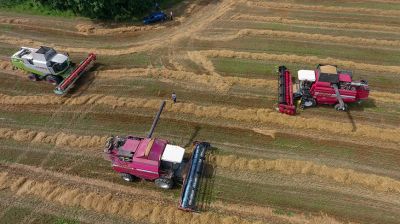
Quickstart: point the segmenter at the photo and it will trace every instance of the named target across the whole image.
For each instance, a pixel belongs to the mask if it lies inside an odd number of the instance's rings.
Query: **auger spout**
[[[158,113],[157,113],[150,130],[148,136],[147,134],[147,138],[151,138],[157,124],[162,112],[164,107],[166,103],[166,101],[162,101],[162,102],[159,109]]]

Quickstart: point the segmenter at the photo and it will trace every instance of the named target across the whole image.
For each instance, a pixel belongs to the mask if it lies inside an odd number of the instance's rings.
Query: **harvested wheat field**
[[[98,223],[239,224],[400,223],[400,1],[392,0],[337,1],[283,0],[160,0],[162,10],[175,13],[173,19],[144,26],[140,18],[125,22],[86,18],[66,13],[43,15],[43,11],[30,11],[25,7],[9,9],[0,7],[0,223]],[[344,70],[352,70],[352,80],[368,80],[369,98],[359,103],[348,103],[348,111],[336,111],[333,105],[319,105],[301,110],[294,116],[278,113],[278,66],[285,65],[297,80],[297,69],[314,70],[318,64],[333,64]],[[182,164],[177,162],[179,172],[171,189],[158,188],[149,173],[165,176],[165,157],[158,172],[146,170],[150,163],[142,162],[146,175],[127,182],[113,168],[104,148],[111,136],[130,136],[146,137],[163,99],[167,102],[152,137],[166,140],[185,149]],[[68,52],[71,60],[78,64],[93,52],[97,57],[94,66],[80,77],[69,92],[61,97],[53,93],[54,87],[45,81],[30,81],[27,73],[16,68],[9,58],[22,47],[37,48],[41,46],[52,47],[60,53]],[[190,180],[189,159],[196,151],[192,146],[195,141],[209,143],[196,197],[198,213],[178,209],[185,177]],[[126,171],[141,146],[137,145],[128,162],[125,149],[115,139],[108,152],[115,153],[114,168]],[[150,158],[153,152],[148,146],[144,154]],[[173,92],[178,97],[175,104],[171,98]]]

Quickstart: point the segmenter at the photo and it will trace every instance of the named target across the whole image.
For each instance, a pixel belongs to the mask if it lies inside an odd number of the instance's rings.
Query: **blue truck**
[[[160,11],[156,12],[151,13],[149,16],[148,16],[143,19],[143,23],[145,24],[149,24],[153,23],[167,20],[167,16],[164,12]]]

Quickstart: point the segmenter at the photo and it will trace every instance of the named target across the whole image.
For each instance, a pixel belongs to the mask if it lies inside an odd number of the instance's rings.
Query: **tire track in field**
[[[14,24],[19,25],[28,23],[30,21],[27,19],[18,18],[14,18],[8,17],[0,16],[0,24]]]
[[[257,53],[237,52],[226,50],[214,51],[216,50],[211,50],[207,51],[203,51],[189,52],[189,55],[193,55],[189,58],[205,69],[210,73],[220,75],[216,72],[214,67],[211,61],[206,57],[216,57],[239,58],[248,58],[258,60],[286,60],[278,57],[282,56],[286,57],[291,55],[275,55],[264,53]],[[400,103],[400,94],[386,92],[372,91],[370,93],[370,97],[380,102],[387,103]],[[238,78],[238,83],[242,83],[246,85],[256,85],[255,81],[261,84],[265,82],[265,85],[273,89],[277,89],[277,81],[261,79]],[[301,62],[302,56],[293,55],[296,56],[297,62]],[[304,63],[310,64],[310,60],[305,60]],[[315,60],[321,60],[313,56],[309,56],[315,58]],[[347,61],[346,65],[350,65],[351,63]],[[321,59],[327,61],[332,59]],[[399,71],[400,73],[400,66]]]
[[[184,38],[187,38],[205,28],[207,25],[232,9],[237,2],[232,0],[225,0],[214,4],[210,4],[206,6],[200,11],[189,18],[181,25],[171,30],[164,35],[158,35],[162,36],[141,42],[137,42],[135,46],[132,46],[121,49],[89,48],[81,47],[69,47],[47,43],[35,40],[18,38],[16,37],[4,35],[0,35],[0,42],[6,43],[19,46],[23,45],[30,46],[47,46],[55,48],[60,51],[79,53],[85,53],[92,52],[101,55],[108,55],[113,56],[129,54],[146,51],[151,51],[160,47],[164,47],[172,42],[177,42]]]
[[[370,95],[371,98],[376,100],[377,101],[385,103],[394,103],[399,104],[400,102],[400,94],[392,93],[388,92],[384,92],[372,91],[371,90]]]
[[[223,223],[228,224],[232,223],[239,224],[262,223],[260,222],[252,222],[241,219],[236,216],[225,216],[209,212],[199,213],[201,214],[179,211],[176,207],[159,203],[139,200],[134,202],[116,197],[110,193],[98,192],[92,192],[82,189],[82,186],[69,187],[58,181],[53,180],[49,181],[41,181],[35,180],[31,177],[19,175],[11,175],[6,172],[0,172],[0,189],[9,190],[19,197],[23,197],[28,195],[32,195],[42,199],[48,201],[66,206],[78,206],[87,210],[114,215],[120,215],[138,221],[146,221],[150,223]]]
[[[235,171],[253,171],[258,172],[277,171],[283,174],[288,175],[302,174],[309,175],[314,175],[348,185],[356,184],[370,188],[377,191],[400,193],[400,181],[393,179],[393,178],[358,172],[351,169],[329,167],[325,165],[321,165],[310,161],[306,161],[286,159],[267,160],[263,159],[247,159],[232,155],[228,156],[216,155],[211,155],[208,159],[218,166]]]
[[[399,3],[399,1],[397,0],[364,0],[366,1],[374,3]]]
[[[153,190],[149,190],[134,188],[130,186],[126,186],[96,179],[84,178],[78,176],[74,176],[62,173],[42,169],[42,168],[27,165],[17,164],[10,164],[5,165],[13,170],[22,170],[26,172],[38,174],[42,176],[50,176],[50,178],[55,178],[66,181],[92,186],[98,187],[115,191],[116,189],[120,192],[132,195],[137,195],[141,198],[145,197],[146,200],[159,201],[167,200],[167,204],[176,200],[175,199],[167,198],[162,194]],[[273,217],[293,223],[304,224],[308,224],[319,223],[327,221],[334,224],[342,223],[322,213],[320,216],[306,216],[302,214],[294,214],[290,216],[277,214],[271,207],[251,206],[242,206],[219,201],[216,201],[209,206],[219,211],[232,212],[238,214],[242,214],[246,216],[255,216],[269,218]],[[8,173],[4,172],[0,174],[0,186],[3,180],[3,178],[7,178]]]
[[[98,25],[86,23],[77,24],[75,27],[75,30],[62,29],[46,26],[42,22],[42,25],[35,25],[31,20],[20,18],[4,17],[0,17],[0,24],[7,25],[16,25],[14,26],[29,28],[37,30],[41,30],[54,31],[78,35],[94,36],[105,35],[110,35],[126,33],[131,33],[143,31],[156,30],[165,28],[166,27],[158,24],[150,26],[125,26],[114,28],[105,28]]]
[[[318,64],[333,64],[344,67],[375,72],[390,73],[400,74],[400,66],[389,66],[370,64],[362,63],[351,61],[332,58],[321,58],[314,56],[305,56],[290,54],[277,54],[265,53],[247,52],[243,52],[228,50],[203,50],[198,52],[208,57],[218,58],[216,57],[233,58],[249,59],[258,60],[262,60],[281,61],[285,63],[291,63]]]
[[[10,61],[0,60],[0,69],[3,70],[12,70],[12,65]]]
[[[146,31],[163,29],[166,27],[165,26],[158,24],[153,25],[149,26],[126,26],[114,28],[103,28],[103,27],[92,24],[77,24],[76,27],[77,33],[87,35],[99,35],[103,36],[106,35],[110,35],[126,33],[133,33],[135,32]]]
[[[0,71],[7,74],[14,75],[22,77],[26,77],[26,73],[21,70],[13,69],[13,67],[10,61],[8,61],[0,59]]]
[[[170,201],[170,199],[160,192],[155,191],[153,190],[149,190],[141,188],[134,188],[136,187],[122,185],[96,178],[97,179],[91,178],[82,177],[68,174],[62,172],[58,172],[44,169],[41,167],[39,167],[17,163],[3,163],[3,165],[14,170],[22,170],[25,172],[32,174],[34,173],[43,176],[48,176],[52,178],[62,179],[65,182],[73,182],[93,186],[106,189],[113,190],[118,189],[119,192],[125,193],[131,195],[138,195],[134,197],[146,198],[150,200],[156,201],[156,200],[160,201],[165,199]]]
[[[346,13],[359,14],[370,15],[389,16],[396,17],[400,16],[400,11],[396,10],[385,10],[365,8],[359,8],[345,7],[335,6],[313,5],[308,5],[291,3],[269,2],[252,1],[248,1],[247,4],[252,7],[258,7],[272,9],[281,9],[298,10],[302,10],[313,11],[313,13],[319,12],[342,13]]]
[[[96,72],[96,78],[103,79],[120,80],[125,78],[140,77],[148,77],[158,79],[162,78],[167,79],[178,80],[203,84],[214,87],[219,91],[226,92],[234,84],[252,87],[267,87],[270,89],[276,89],[278,82],[275,80],[258,79],[227,76],[222,76],[204,75],[206,74],[199,75],[193,72],[178,70],[172,70],[164,68],[159,69],[151,68],[146,69],[144,68],[135,68],[131,69],[124,69],[104,70]],[[371,91],[369,96],[379,102],[388,103],[400,103],[400,94],[387,92]]]
[[[187,52],[188,58],[193,62],[203,68],[208,72],[211,77],[215,77],[216,79],[220,79],[224,80],[232,85],[237,84],[245,86],[263,86],[267,87],[272,90],[277,89],[277,82],[275,81],[263,79],[252,79],[239,77],[227,76],[223,76],[218,73],[217,72],[213,64],[207,57],[196,51],[189,51],[191,52]]]
[[[2,60],[2,58],[0,58],[0,71],[4,72],[4,73],[17,75],[22,77],[26,77],[26,72],[23,71],[18,69],[14,69],[13,66],[9,60]]]
[[[88,150],[97,150],[103,146],[107,139],[107,136],[82,136],[73,134],[69,134],[61,132],[52,133],[48,133],[41,131],[37,131],[26,129],[21,129],[17,130],[8,128],[0,128],[0,138],[11,139],[18,141],[21,141],[34,143],[53,144],[56,146],[65,146],[73,148],[84,148]]]
[[[77,34],[81,34],[81,33],[74,31],[73,31],[66,29],[58,29],[53,27],[49,27],[46,23],[46,25],[43,24],[42,26],[34,25],[33,25],[31,20],[22,18],[2,17],[0,17],[0,24],[5,25],[9,25],[18,26],[20,29],[21,27],[28,28],[38,30],[48,30],[60,32],[64,33]]]
[[[96,78],[114,80],[128,79],[134,77],[147,77],[160,79],[160,78],[202,84],[214,87],[221,92],[228,92],[231,87],[236,84],[241,85],[252,87],[267,87],[271,89],[276,89],[277,85],[276,81],[261,79],[251,79],[239,77],[229,76],[224,76],[212,74],[209,75],[205,74],[198,74],[191,72],[179,70],[172,70],[164,68],[134,68],[132,69],[123,69],[103,70],[95,72]],[[12,70],[12,66],[10,62],[0,60],[0,71],[24,77],[24,72],[20,70]]]
[[[386,31],[392,33],[400,33],[400,27],[395,26],[379,25],[372,24],[352,23],[353,22],[345,23],[337,23],[333,22],[313,21],[309,20],[289,19],[281,17],[256,16],[244,14],[238,14],[231,17],[232,20],[239,20],[256,21],[274,23],[286,24],[295,25],[301,25],[314,26],[330,28],[349,29],[365,30],[379,32]]]
[[[35,40],[27,39],[12,37],[5,35],[0,35],[0,42],[18,46],[46,46],[54,48],[59,51],[63,51],[73,53],[86,53],[91,52],[95,53],[99,55],[107,55],[114,56],[134,53],[146,51],[150,51],[157,48],[161,46],[161,44],[157,45],[149,44],[145,44],[141,43],[140,45],[136,46],[129,47],[122,49],[115,50],[115,49],[94,48],[74,47],[69,47],[48,43],[43,42]]]
[[[210,206],[218,209],[221,208],[226,211],[232,212],[236,214],[239,213],[253,216],[254,217],[260,216],[267,217],[265,216],[272,217],[277,217],[284,220],[285,222],[293,224],[297,223],[310,224],[319,224],[323,223],[328,224],[337,224],[344,223],[339,221],[334,218],[320,212],[320,216],[311,216],[303,214],[291,214],[290,216],[286,215],[281,215],[277,214],[276,210],[268,207],[263,207],[248,205],[245,206],[236,204],[228,204],[217,201]]]
[[[143,77],[162,78],[178,80],[203,84],[215,87],[218,90],[224,92],[228,91],[231,86],[235,84],[252,87],[267,87],[271,89],[276,89],[277,85],[277,81],[273,80],[247,78],[227,76],[216,76],[203,74],[201,75],[192,72],[177,70],[172,70],[164,68],[160,69],[150,68],[146,69],[142,68],[135,68],[133,69],[124,69],[104,70],[96,72],[96,77],[102,79],[118,80],[126,78],[139,77]],[[380,102],[389,103],[400,103],[400,95],[395,93],[372,91],[370,93],[370,97]],[[25,78],[24,73],[19,70],[12,70],[12,66],[10,62],[6,61],[0,61],[0,71],[5,71],[3,72],[11,71],[17,75]]]
[[[209,86],[215,87],[217,91],[222,92],[226,92],[230,89],[233,84],[230,80],[225,80],[220,77],[216,76],[203,74],[199,75],[191,72],[171,70],[163,68],[161,69],[147,68],[149,69],[139,68],[134,69],[124,69],[106,70],[97,72],[96,76],[102,79],[106,79],[119,80],[124,78],[139,77],[147,77],[159,79],[162,78],[167,79],[178,80],[192,83],[203,84]]]
[[[358,184],[378,191],[395,192],[400,193],[400,181],[388,177],[358,172],[351,169],[336,168],[318,164],[308,161],[285,159],[268,160],[262,159],[247,159],[232,155],[228,156],[222,155],[210,155],[207,161],[218,166],[229,169],[233,171],[239,170],[246,171],[264,172],[271,171],[276,171],[286,175],[302,174],[309,175],[315,175],[324,178],[333,180],[339,183],[349,184]],[[33,143],[52,144],[56,146],[64,146],[86,150],[101,150],[108,137],[102,136],[80,136],[72,134],[68,135],[61,133],[52,134],[25,129],[14,130],[7,128],[0,128],[0,138],[12,139],[18,141]]]
[[[284,38],[289,40],[291,39],[295,40],[306,41],[329,42],[333,42],[337,44],[352,45],[357,45],[362,46],[367,48],[372,47],[380,46],[385,47],[400,47],[400,41],[395,40],[391,40],[371,39],[358,37],[338,36],[334,36],[322,34],[313,34],[296,32],[284,31],[267,30],[249,29],[241,29],[235,34],[227,34],[215,36],[206,37],[202,36],[197,36],[193,38],[197,40],[212,41],[229,41],[247,36],[258,35],[264,35],[270,38]]]
[[[201,75],[191,72],[179,70],[172,70],[164,68],[159,69],[151,68],[146,69],[142,68],[135,68],[133,69],[125,69],[105,70],[96,72],[96,77],[103,79],[120,79],[136,77],[166,78],[167,79],[177,80],[202,84],[215,87],[218,91],[225,92],[229,90],[232,85],[236,84],[253,87],[255,86],[264,87],[275,88],[278,86],[276,81],[261,79],[250,79],[246,78],[216,75],[211,74],[209,75],[205,74],[201,74]]]
[[[265,125],[269,125],[273,124],[302,130],[307,129],[317,131],[325,131],[337,134],[345,134],[351,136],[363,138],[367,137],[400,144],[400,129],[397,128],[393,129],[382,128],[365,124],[357,124],[357,130],[354,130],[351,123],[336,122],[318,117],[312,118],[306,118],[298,116],[289,116],[282,114],[270,109],[258,108],[251,108],[247,109],[224,106],[211,106],[197,105],[193,103],[177,103],[167,102],[165,111],[190,115],[200,118],[233,120],[243,122],[252,122]],[[52,95],[30,96],[11,96],[0,94],[0,104],[5,105],[63,105],[67,106],[90,105],[105,105],[114,108],[120,107],[129,108],[146,108],[158,110],[160,99],[153,99],[120,97],[96,94],[90,95],[80,96],[73,98],[59,98]]]

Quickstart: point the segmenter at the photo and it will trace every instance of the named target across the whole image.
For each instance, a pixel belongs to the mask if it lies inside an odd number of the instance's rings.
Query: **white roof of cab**
[[[304,81],[304,80],[311,81],[315,81],[315,72],[312,70],[299,70],[298,73],[298,79]]]
[[[66,55],[61,54],[57,54],[50,60],[57,63],[61,63],[60,64],[65,62],[68,58]]]
[[[176,163],[180,163],[182,162],[185,150],[185,149],[179,146],[167,144],[165,149],[161,158],[162,161],[166,161]]]

